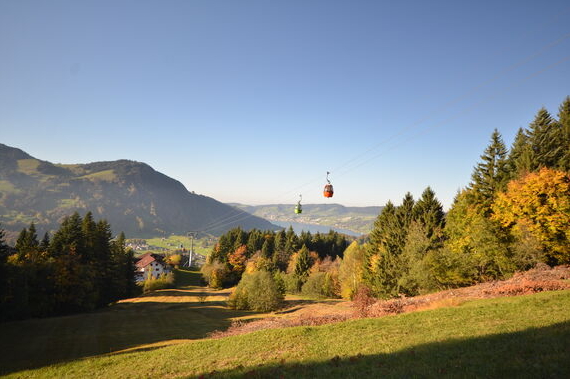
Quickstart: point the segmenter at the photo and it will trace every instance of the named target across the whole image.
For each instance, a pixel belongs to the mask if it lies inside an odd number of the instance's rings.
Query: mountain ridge
[[[248,230],[252,228],[273,230],[281,228],[261,218],[225,204],[207,196],[192,193],[179,181],[155,170],[146,163],[126,159],[78,164],[56,164],[35,158],[20,149],[0,144],[0,226],[8,231],[16,231],[34,222],[39,230],[54,230],[64,217],[77,211],[81,214],[91,210],[96,218],[105,218],[111,225],[114,231],[122,231],[133,237],[150,237],[173,233],[178,234],[201,230],[216,235],[238,226]]]

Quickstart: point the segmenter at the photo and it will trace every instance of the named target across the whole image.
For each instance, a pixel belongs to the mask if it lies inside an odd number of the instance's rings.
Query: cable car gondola
[[[329,180],[328,175],[331,173],[327,171],[327,177],[326,179],[328,183],[324,187],[324,192],[323,190],[324,197],[331,198],[329,197],[333,197],[334,191],[333,192],[333,187]]]
[[[301,206],[302,195],[298,195],[300,196],[300,198],[296,206],[295,207],[294,212],[297,214],[301,214],[302,212],[302,204]]]

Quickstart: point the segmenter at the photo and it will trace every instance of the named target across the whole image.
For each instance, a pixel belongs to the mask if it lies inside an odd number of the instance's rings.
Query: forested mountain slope
[[[189,231],[207,229],[210,234],[218,234],[238,226],[247,229],[253,228],[274,230],[279,228],[265,220],[224,204],[212,198],[189,192],[180,182],[161,173],[144,163],[126,160],[67,165],[55,164],[35,158],[19,149],[0,144],[0,224],[8,231],[16,231],[34,222],[39,230],[54,230],[62,218],[75,212],[84,213],[91,210],[97,218],[106,218],[116,231],[124,231],[130,237],[150,237],[167,233],[184,234]]]

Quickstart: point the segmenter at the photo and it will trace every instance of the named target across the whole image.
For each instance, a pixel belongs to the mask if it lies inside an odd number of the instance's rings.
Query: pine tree
[[[482,162],[477,164],[472,175],[472,181],[470,185],[470,192],[473,196],[472,203],[476,206],[481,209],[484,214],[489,214],[491,205],[497,192],[505,188],[509,177],[506,158],[507,150],[500,134],[496,128],[491,135],[491,141],[489,145],[481,156]]]

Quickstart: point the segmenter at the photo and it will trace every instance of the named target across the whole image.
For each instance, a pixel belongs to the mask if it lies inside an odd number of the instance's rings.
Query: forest
[[[298,237],[290,230],[276,233],[255,231],[248,233],[236,228],[222,236],[210,255],[202,271],[208,285],[217,288],[239,284],[229,300],[230,306],[242,309],[268,310],[276,308],[286,292],[321,297],[340,297],[352,299],[360,292],[379,298],[409,296],[507,278],[517,271],[525,271],[541,263],[552,266],[570,263],[570,96],[561,103],[556,119],[542,107],[527,128],[520,128],[511,147],[507,148],[499,131],[495,129],[491,135],[489,144],[474,167],[469,185],[458,192],[450,209],[445,213],[433,190],[428,186],[417,200],[407,192],[398,206],[389,200],[375,221],[373,230],[362,243],[354,241],[345,249],[348,242],[345,237],[332,232],[327,235],[305,233]]]
[[[0,228],[0,321],[67,314],[100,308],[120,299],[134,296],[137,292],[135,281],[135,261],[133,251],[125,248],[125,235],[122,233],[113,240],[110,224],[104,220],[95,221],[89,211],[83,218],[77,213],[65,218],[51,239],[47,232],[40,241],[34,223],[21,231],[13,249],[7,246],[4,240],[4,231]]]

